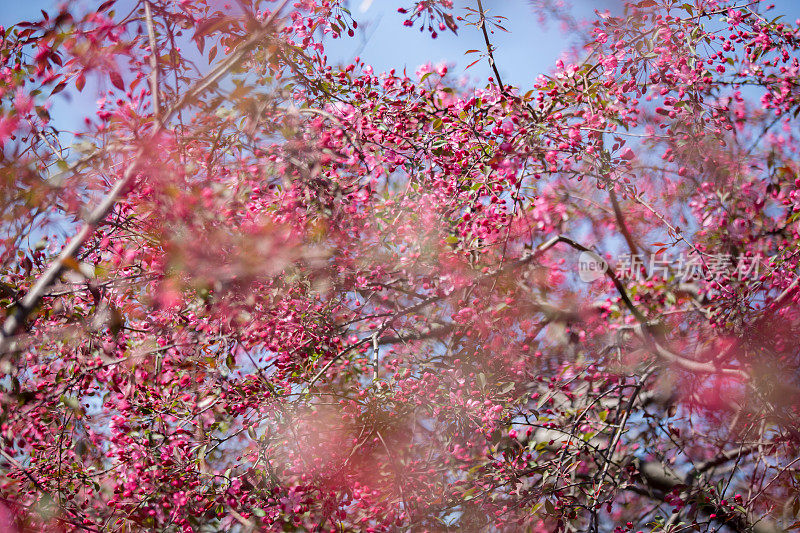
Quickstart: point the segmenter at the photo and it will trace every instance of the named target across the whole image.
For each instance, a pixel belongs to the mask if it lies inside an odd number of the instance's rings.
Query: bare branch
[[[151,74],[150,79],[152,98],[153,112],[157,129],[161,129],[164,125],[161,123],[160,112],[159,79],[159,71],[157,47],[150,0],[144,0],[145,13],[150,49],[150,58]]]

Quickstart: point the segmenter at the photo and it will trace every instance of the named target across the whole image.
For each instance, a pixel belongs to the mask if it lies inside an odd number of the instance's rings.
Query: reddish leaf
[[[55,87],[51,93],[51,96],[56,94],[64,90],[67,84],[66,81],[61,81],[63,82],[58,83]]]
[[[452,15],[448,14],[444,14],[443,16],[445,23],[450,30],[455,34],[457,34],[457,31],[458,27],[453,18]]]
[[[107,0],[107,1],[101,4],[97,9],[98,13],[106,10],[113,5],[116,1],[117,0]]]
[[[80,73],[76,79],[75,85],[79,92],[83,92],[82,91],[85,85],[85,77],[83,73]]]
[[[119,90],[124,90],[124,83],[122,78],[120,74],[116,71],[110,71],[109,75],[111,83]]]
[[[198,25],[193,38],[196,40],[204,37],[213,32],[221,29],[229,25],[230,21],[230,17],[220,16],[209,19]]]

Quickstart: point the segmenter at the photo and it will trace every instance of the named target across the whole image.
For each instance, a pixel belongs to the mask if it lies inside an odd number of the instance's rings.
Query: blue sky
[[[477,55],[464,56],[464,51],[471,49],[485,50],[483,38],[479,30],[461,23],[458,37],[447,31],[439,32],[439,37],[435,40],[415,29],[407,28],[402,25],[405,17],[396,12],[397,6],[410,3],[385,0],[355,0],[352,11],[357,20],[364,18],[363,32],[354,39],[331,42],[328,46],[332,54],[348,60],[358,51],[363,59],[378,71],[407,67],[412,74],[416,67],[429,61],[436,63],[443,61],[457,64],[456,75],[476,59]],[[537,18],[527,0],[488,0],[483,3],[490,14],[506,16],[509,33],[498,31],[490,37],[497,48],[496,59],[504,82],[521,86],[530,86],[541,72],[549,71],[565,47],[567,39],[554,26],[547,32],[535,24]],[[489,68],[484,60],[467,70],[470,76],[484,82],[489,74]],[[463,14],[462,6],[457,6],[455,14]],[[457,2],[464,5],[468,2]]]

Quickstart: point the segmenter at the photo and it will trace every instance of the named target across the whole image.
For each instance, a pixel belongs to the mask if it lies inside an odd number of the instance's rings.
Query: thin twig
[[[150,59],[151,73],[150,78],[153,112],[157,129],[161,129],[163,127],[160,116],[159,76],[159,70],[156,39],[151,8],[150,0],[144,0],[145,15],[150,47]]]
[[[493,53],[493,47],[490,41],[487,29],[486,28],[486,21],[485,12],[481,0],[477,0],[478,7],[480,16],[479,25],[482,31],[487,50],[489,63],[496,77],[497,84],[501,92],[505,94],[506,90],[499,72],[497,68]]]

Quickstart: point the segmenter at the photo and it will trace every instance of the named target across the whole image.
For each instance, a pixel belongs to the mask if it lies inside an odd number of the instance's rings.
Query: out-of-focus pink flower
[[[33,107],[33,100],[30,96],[26,94],[21,91],[18,91],[15,97],[14,101],[14,105],[16,110],[20,115],[24,115],[30,112]]]
[[[0,120],[0,143],[2,143],[13,134],[17,127],[20,120],[16,117],[5,117]]]

